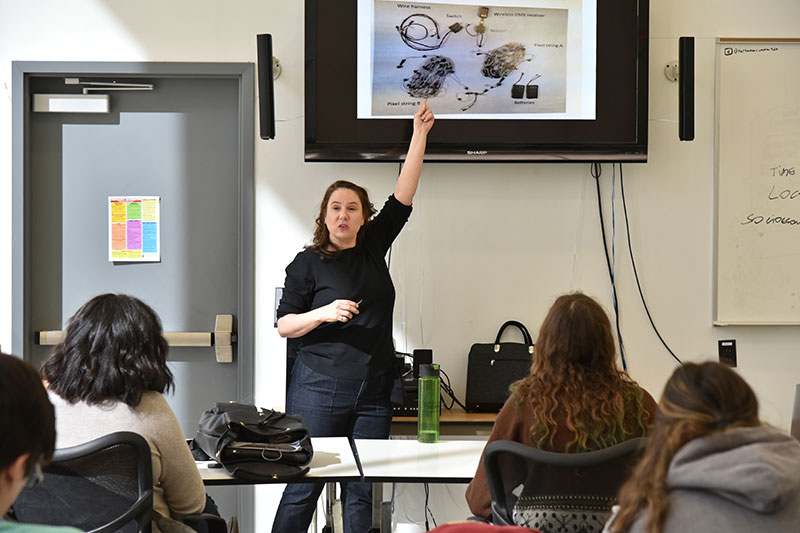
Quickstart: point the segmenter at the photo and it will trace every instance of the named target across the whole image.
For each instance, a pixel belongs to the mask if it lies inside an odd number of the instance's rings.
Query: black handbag
[[[507,321],[500,328],[493,344],[485,344],[477,343],[472,345],[468,357],[466,396],[466,407],[468,412],[499,412],[509,395],[509,386],[514,382],[528,375],[532,364],[533,342],[529,332],[522,323],[515,321]],[[508,326],[514,326],[522,332],[524,343],[499,342],[504,331]]]
[[[303,423],[301,417],[267,409],[259,409],[250,404],[217,402],[215,407],[204,412],[201,416],[194,443],[209,456],[220,463],[226,472],[239,479],[256,481],[265,479],[284,480],[288,481],[303,475],[308,471],[313,455],[313,450],[307,427]]]

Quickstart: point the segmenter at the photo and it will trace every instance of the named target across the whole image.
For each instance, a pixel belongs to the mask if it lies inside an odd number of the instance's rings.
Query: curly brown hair
[[[620,508],[609,528],[615,532],[627,531],[641,512],[645,512],[645,532],[650,533],[661,533],[669,508],[669,489],[666,479],[670,463],[678,450],[691,440],[734,427],[750,427],[760,425],[758,414],[758,401],[751,387],[732,369],[715,362],[708,362],[700,364],[687,363],[675,370],[665,387],[657,412],[655,425],[647,447],[629,479],[620,490],[618,501]]]
[[[602,448],[621,442],[634,433],[645,433],[648,414],[643,404],[644,392],[624,371],[618,369],[615,363],[615,348],[610,322],[603,308],[592,298],[578,292],[560,296],[550,309],[541,326],[534,350],[534,359],[529,375],[512,385],[513,398],[517,405],[528,402],[535,416],[530,428],[532,440],[540,447],[552,449],[559,424],[558,419],[565,420],[565,428],[574,434],[574,439],[567,443],[565,452],[579,452]]]
[[[364,223],[357,235],[357,243],[360,241],[369,222],[373,215],[377,212],[370,199],[367,190],[351,182],[343,180],[338,180],[332,184],[327,188],[320,205],[319,213],[315,221],[315,226],[312,243],[310,249],[325,259],[331,259],[337,257],[340,252],[330,240],[330,234],[325,221],[329,201],[332,194],[339,189],[349,189],[356,193],[359,199],[361,204]]]

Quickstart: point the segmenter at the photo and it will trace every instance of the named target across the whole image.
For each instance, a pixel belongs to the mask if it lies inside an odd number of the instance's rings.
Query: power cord
[[[624,369],[627,370],[626,363],[625,349],[621,332],[620,321],[620,314],[618,308],[619,304],[616,291],[616,255],[615,251],[616,235],[616,196],[615,192],[616,186],[616,173],[614,165],[612,163],[612,180],[611,197],[612,219],[611,229],[612,233],[611,244],[611,270],[613,306],[615,311],[615,324],[618,334],[621,355]]]
[[[448,405],[446,400],[443,395],[440,395],[440,400],[443,407],[449,410],[453,408],[454,404],[459,405],[466,412],[466,407],[458,400],[451,386],[450,378],[445,371],[440,368],[440,374],[444,379],[440,379],[440,387],[443,392],[450,396],[451,401]]]
[[[395,351],[395,355],[396,359],[399,359],[398,355],[403,357],[403,367],[401,371],[401,377],[404,377],[413,372],[413,359],[414,359],[413,354],[397,351]],[[407,358],[411,359],[412,365],[405,369],[405,359]]]
[[[418,51],[433,51],[442,47],[451,35],[459,32],[464,27],[459,23],[455,23],[448,27],[448,31],[440,38],[440,31],[439,24],[431,16],[421,13],[415,13],[405,18],[400,25],[395,27],[403,42],[409,47]],[[423,42],[427,38],[440,39],[432,45]]]
[[[424,482],[425,500],[425,506],[424,510],[425,518],[425,530],[429,531],[430,529],[428,517],[432,521],[435,527],[438,527],[434,516],[429,506],[429,484]]]
[[[460,406],[466,412],[466,406],[458,399],[453,390],[451,385],[451,381],[448,374],[444,370],[440,368],[440,388],[442,392],[450,397],[449,405],[444,395],[440,393],[440,403],[445,409],[450,410],[456,405]],[[400,352],[396,352],[396,355],[402,355],[411,359],[412,363],[408,370],[404,370],[401,374],[402,379],[412,372],[413,372],[413,363],[414,357],[412,352],[412,354]]]
[[[595,180],[597,195],[599,216],[604,250],[612,291],[612,300],[616,321],[617,337],[619,341],[623,370],[627,371],[627,364],[622,337],[619,325],[619,309],[613,270],[609,253],[605,229],[599,178],[600,178],[602,170],[599,162],[593,162],[590,167],[590,173]]]
[[[653,321],[644,297],[638,274],[632,249],[629,223],[627,211],[622,165],[620,162],[620,183],[623,208],[629,254],[630,254],[631,263],[637,286],[644,309],[652,327],[655,333],[662,344],[670,354],[679,364],[683,364],[682,362],[669,347],[661,335]]]

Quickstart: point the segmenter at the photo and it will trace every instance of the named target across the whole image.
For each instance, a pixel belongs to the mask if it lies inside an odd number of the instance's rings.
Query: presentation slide
[[[405,2],[382,0],[358,0],[357,115],[359,119],[407,118],[415,112],[421,100],[425,97],[439,119],[595,119],[596,82],[596,0],[530,1],[508,0],[501,5],[473,3],[469,1]]]

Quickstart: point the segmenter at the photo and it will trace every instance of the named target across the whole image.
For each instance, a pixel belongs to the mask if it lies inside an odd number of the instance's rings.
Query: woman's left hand
[[[421,133],[426,135],[431,129],[434,123],[435,118],[433,113],[427,104],[427,97],[421,101],[418,111],[414,114],[413,121],[413,125],[414,133]]]

